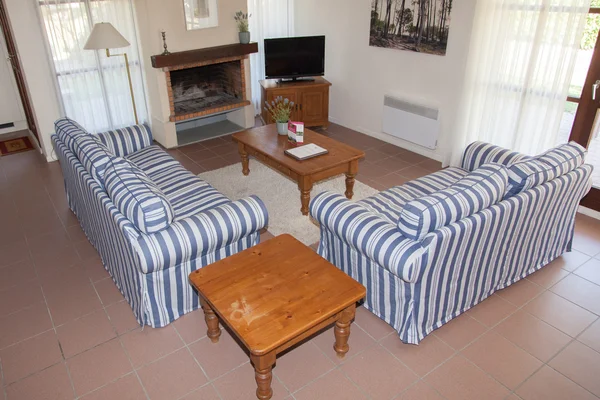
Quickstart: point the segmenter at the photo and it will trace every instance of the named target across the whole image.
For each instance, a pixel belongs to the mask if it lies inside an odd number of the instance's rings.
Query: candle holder
[[[164,56],[171,54],[168,50],[168,49],[166,41],[166,33],[167,32],[163,31],[161,33],[163,41],[163,44],[164,50],[162,54]]]

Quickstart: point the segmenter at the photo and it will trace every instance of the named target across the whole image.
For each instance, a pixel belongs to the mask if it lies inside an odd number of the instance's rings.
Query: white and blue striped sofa
[[[417,344],[431,332],[485,299],[496,291],[506,287],[539,269],[571,248],[577,205],[591,187],[592,167],[584,164],[585,149],[575,144],[566,144],[537,157],[529,157],[485,143],[475,142],[466,149],[461,168],[448,168],[388,190],[356,203],[334,193],[321,193],[311,201],[310,212],[322,227],[318,253],[367,287],[367,295],[364,306],[396,329],[402,342]]]
[[[188,281],[188,275],[195,270],[259,243],[261,229],[267,225],[268,214],[260,198],[252,197],[233,202],[191,173],[158,146],[152,144],[152,134],[147,126],[135,126],[92,136],[72,120],[62,119],[55,124],[56,132],[52,139],[63,173],[68,204],[77,217],[87,237],[97,250],[105,267],[132,308],[138,322],[155,327],[162,327],[200,306],[198,298]]]

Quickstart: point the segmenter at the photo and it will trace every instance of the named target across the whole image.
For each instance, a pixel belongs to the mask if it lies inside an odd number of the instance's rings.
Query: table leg
[[[210,306],[205,300],[201,298],[200,300],[203,311],[204,311],[205,319],[208,328],[207,335],[213,343],[217,343],[221,334],[221,331],[219,327],[219,321],[217,316]]]
[[[238,150],[241,157],[243,171],[242,171],[245,176],[249,175],[250,172],[249,167],[249,156],[245,148],[245,145],[241,143],[238,143]]]
[[[355,174],[346,173],[346,190],[345,195],[348,199],[352,199],[352,198],[354,194],[353,190],[355,182]]]
[[[272,369],[276,359],[276,353],[272,352],[262,356],[250,356],[255,369],[255,377],[257,385],[256,395],[259,400],[268,400],[272,398],[273,393],[271,385],[272,381]]]
[[[310,196],[313,185],[312,180],[308,177],[301,177],[299,183],[299,189],[301,193],[301,211],[303,215],[309,215],[309,210]]]
[[[343,358],[349,350],[348,340],[350,335],[350,328],[352,321],[355,317],[356,305],[354,304],[341,312],[340,318],[336,322],[334,330],[335,338],[334,349],[338,357],[339,358]]]

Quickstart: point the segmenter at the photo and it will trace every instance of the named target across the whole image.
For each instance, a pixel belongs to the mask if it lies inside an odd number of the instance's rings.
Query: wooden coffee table
[[[356,303],[366,295],[365,288],[310,249],[289,235],[282,235],[189,274],[190,282],[198,290],[208,329],[207,336],[216,344],[220,335],[219,320],[228,326],[248,350],[255,369],[255,376],[258,387],[256,394],[259,399],[271,399],[272,370],[278,354],[335,322],[335,341],[333,347],[339,357],[344,357],[349,350],[348,341],[351,323],[355,315]]]
[[[342,174],[346,174],[346,190],[345,194],[348,199],[352,199],[355,177],[358,172],[359,160],[365,157],[365,153],[362,151],[308,129],[305,130],[305,144],[314,143],[328,150],[328,154],[302,161],[297,160],[284,154],[284,150],[296,147],[289,143],[286,136],[278,135],[276,125],[272,124],[235,133],[232,138],[237,143],[243,166],[243,174],[247,176],[250,172],[249,165],[249,155],[255,156],[258,160],[288,176],[297,183],[301,194],[301,211],[303,215],[308,215],[310,198],[310,193],[314,183]]]

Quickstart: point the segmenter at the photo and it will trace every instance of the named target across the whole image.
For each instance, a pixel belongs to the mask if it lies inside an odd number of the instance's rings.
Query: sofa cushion
[[[175,213],[175,222],[188,217],[231,202],[231,200],[224,196],[209,184],[190,172],[166,152],[157,146],[150,146],[138,152],[131,154],[127,158],[145,172],[149,177],[161,190],[169,200]]]
[[[63,118],[55,121],[55,132],[57,136],[66,146],[71,152],[75,153],[74,146],[75,138],[79,136],[88,135],[90,134],[76,122],[67,118]]]
[[[174,217],[174,212],[168,199],[156,185],[147,177],[145,173],[132,163],[122,158],[114,158],[106,170],[105,177],[105,186],[109,196],[120,211],[129,220],[142,232],[149,234],[163,230],[170,226]]]
[[[123,157],[152,145],[152,134],[150,128],[146,125],[135,125],[128,127],[104,132],[97,135],[98,139],[110,149],[113,154]]]
[[[455,183],[469,173],[463,169],[451,167],[428,175],[387,190],[358,202],[374,213],[378,214],[383,218],[394,225],[398,222],[401,213],[406,203],[416,198],[422,197],[446,188]]]
[[[104,179],[105,171],[111,160],[114,156],[107,147],[102,144],[98,139],[91,135],[86,134],[75,136],[73,140],[73,152],[85,168],[100,185],[104,186]]]
[[[571,142],[559,146],[548,151],[534,158],[513,164],[509,169],[509,185],[506,197],[510,197],[561,176],[581,166],[584,162],[586,151],[584,148],[575,142]]]
[[[398,227],[402,234],[408,238],[421,241],[428,233],[474,214],[495,204],[503,199],[508,183],[508,172],[506,167],[502,165],[489,163],[482,166],[469,174],[451,186],[430,195],[413,200],[407,203],[402,210],[398,223]]]

